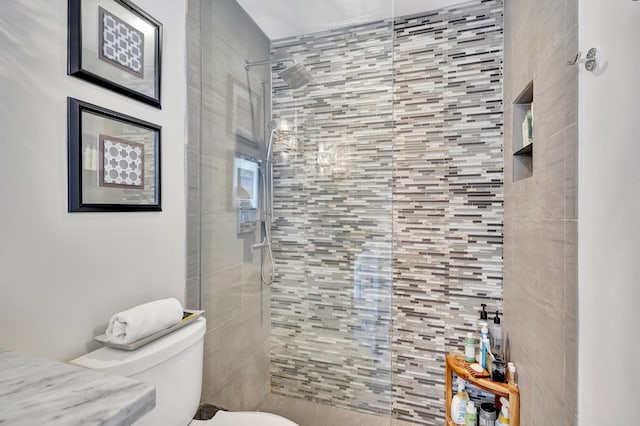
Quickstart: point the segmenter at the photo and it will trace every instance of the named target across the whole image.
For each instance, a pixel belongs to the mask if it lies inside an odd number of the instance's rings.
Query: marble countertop
[[[155,388],[150,385],[134,380],[55,361],[37,358],[0,349],[0,424],[10,426],[31,426],[38,425],[57,426],[96,425],[111,426],[130,425],[155,407]]]

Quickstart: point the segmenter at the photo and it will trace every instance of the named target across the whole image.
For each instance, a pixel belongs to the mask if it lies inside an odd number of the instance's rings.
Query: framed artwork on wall
[[[161,127],[156,125],[72,98],[68,98],[68,212],[149,211],[161,211],[161,178],[160,147]]]
[[[68,75],[75,76],[119,93],[160,108],[162,24],[128,0],[68,0]]]

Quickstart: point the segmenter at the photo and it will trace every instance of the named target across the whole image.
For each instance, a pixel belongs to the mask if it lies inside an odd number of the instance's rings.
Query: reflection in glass
[[[259,167],[257,162],[239,157],[234,157],[234,175],[233,179],[234,185],[233,191],[234,197],[234,205],[238,210],[238,233],[245,233],[254,232],[256,228],[256,216],[258,200]]]

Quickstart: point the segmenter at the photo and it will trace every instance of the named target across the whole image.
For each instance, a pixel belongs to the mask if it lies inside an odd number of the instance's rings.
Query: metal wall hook
[[[583,63],[585,64],[585,69],[590,72],[594,70],[596,66],[597,60],[597,48],[591,48],[587,53],[586,58],[582,59],[581,60],[582,52],[578,52],[573,60],[567,62],[567,65],[570,66]]]
[[[567,65],[570,66],[572,66],[576,64],[579,60],[582,54],[582,52],[578,51],[576,54],[575,58],[571,61],[567,61]]]

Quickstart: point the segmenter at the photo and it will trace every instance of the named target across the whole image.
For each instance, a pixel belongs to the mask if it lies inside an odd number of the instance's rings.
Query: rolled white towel
[[[174,298],[168,298],[139,305],[113,315],[109,322],[106,332],[109,341],[120,344],[127,344],[138,340],[177,324],[182,320],[183,314],[183,309],[181,303]]]

